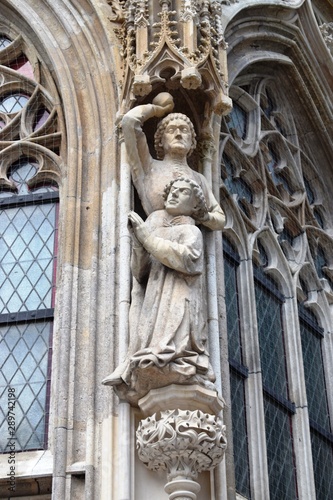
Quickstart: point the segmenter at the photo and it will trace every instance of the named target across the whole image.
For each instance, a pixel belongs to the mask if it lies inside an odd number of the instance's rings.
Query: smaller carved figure
[[[150,389],[164,386],[174,383],[198,383],[210,387],[214,378],[206,348],[207,338],[207,325],[204,317],[202,276],[203,268],[203,244],[202,233],[195,223],[194,216],[204,218],[208,210],[202,189],[195,181],[181,177],[172,181],[166,186],[164,194],[165,208],[152,213],[145,222],[134,212],[129,213],[129,226],[133,236],[133,246],[131,267],[134,278],[130,316],[130,343],[127,359],[102,383],[117,386],[118,394],[133,402],[147,393]]]

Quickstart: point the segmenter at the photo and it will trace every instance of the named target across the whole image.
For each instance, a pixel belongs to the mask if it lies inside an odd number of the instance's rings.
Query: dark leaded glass
[[[224,238],[224,259],[226,304],[227,316],[228,345],[230,369],[231,401],[234,455],[236,490],[250,499],[250,489],[249,470],[248,447],[246,420],[246,409],[244,387],[244,376],[247,376],[247,370],[242,364],[242,351],[240,329],[237,284],[237,278],[238,256],[229,241]]]
[[[290,500],[297,499],[297,488],[293,454],[292,433],[292,415],[295,411],[295,407],[288,399],[288,388],[284,344],[284,335],[282,321],[282,297],[274,281],[269,278],[260,268],[255,268],[255,290],[260,354],[264,392],[265,429],[266,435],[268,468],[270,492],[270,500],[277,500],[286,499]]]
[[[267,165],[268,170],[273,181],[276,186],[281,185],[283,186],[288,193],[292,193],[292,189],[288,181],[285,176],[281,173],[277,171],[278,161],[279,163],[278,156],[275,151],[271,144],[268,145],[269,153],[271,158]]]
[[[37,165],[34,161],[27,159],[29,158],[24,158],[14,163],[10,168],[8,172],[8,176],[15,184],[18,191],[18,194],[22,195],[24,194],[28,194],[29,190],[27,184],[27,183],[37,172]]]
[[[256,281],[255,288],[257,315],[260,349],[263,383],[273,391],[284,398],[288,398],[285,358],[281,314],[281,309],[282,305],[280,300],[260,283]]]
[[[0,362],[1,366],[0,385],[1,409],[0,418],[0,451],[10,452],[4,440],[8,433],[4,431],[8,425],[6,419],[6,409],[8,405],[8,390],[15,391],[15,450],[43,449],[46,444],[46,433],[48,413],[51,340],[55,282],[55,249],[57,226],[57,194],[52,186],[44,186],[31,191],[26,183],[37,174],[38,167],[34,160],[23,157],[9,168],[8,177],[16,187],[16,192],[10,191],[5,192],[6,196],[1,196],[0,226],[2,231],[0,242],[0,281],[1,285],[0,302]]]
[[[285,241],[289,242],[291,246],[293,245],[294,237],[289,230],[288,230],[285,226],[283,230],[279,235],[279,241],[280,243],[284,241]]]
[[[270,118],[272,113],[275,108],[275,105],[271,96],[269,92],[266,89],[266,95],[264,99],[264,103],[262,104],[262,108],[267,118]]]
[[[322,216],[318,208],[314,208],[313,211],[315,218],[317,222],[321,228],[324,228],[324,221]]]
[[[229,130],[233,129],[237,132],[238,137],[244,139],[246,135],[247,129],[247,112],[242,108],[238,104],[234,103],[232,112],[228,116],[229,120],[228,125]]]
[[[225,286],[227,317],[228,343],[229,358],[234,360],[241,364],[242,360],[241,345],[240,336],[239,319],[238,300],[236,268],[234,261],[233,261],[225,255],[224,263],[225,275]]]
[[[251,499],[250,490],[249,468],[248,451],[248,442],[246,422],[246,411],[244,389],[244,379],[236,371],[232,370],[230,372],[231,396],[231,402],[233,429],[233,438],[234,458],[235,470],[236,490],[247,498]]]
[[[41,126],[43,126],[45,122],[46,122],[50,115],[49,111],[44,107],[41,107],[37,112],[35,116],[35,120],[34,122],[33,129],[34,131],[38,130]]]
[[[305,381],[306,386],[311,435],[312,453],[317,500],[325,500],[330,497],[333,487],[333,437],[331,433],[332,428],[330,420],[325,379],[324,367],[322,356],[322,341],[323,331],[320,327],[315,316],[301,305],[299,305],[301,338]]]
[[[325,382],[321,348],[321,337],[306,321],[302,320],[300,322],[302,349],[303,354],[304,372],[306,386],[309,414],[310,419],[317,423],[324,429],[329,432],[331,430]]]
[[[8,46],[11,42],[11,41],[7,36],[0,34],[0,50]]]
[[[236,194],[238,199],[238,203],[241,209],[248,215],[250,215],[246,213],[246,209],[243,202],[245,199],[250,205],[253,201],[253,196],[251,188],[248,185],[242,178],[234,176],[234,168],[230,160],[227,156],[223,156],[224,163],[226,170],[227,176],[224,180],[225,185],[228,190],[231,194]]]
[[[333,442],[327,439],[319,433],[311,429],[311,435],[312,453],[313,463],[316,494],[316,500],[327,500],[331,498],[333,490]]]
[[[314,191],[313,190],[309,181],[304,177],[304,184],[308,200],[311,206],[314,203],[315,199]]]
[[[319,278],[325,278],[325,276],[322,268],[325,266],[326,266],[326,259],[325,254],[322,248],[318,246],[316,255],[314,261],[315,259],[315,265],[317,272]]]
[[[295,467],[293,453],[292,437],[290,432],[291,426],[291,417],[287,410],[284,409],[266,396],[264,400],[265,422],[269,481],[270,493],[270,500],[293,500],[298,499],[295,475]]]
[[[11,326],[0,326],[0,364],[2,368],[0,376],[0,423],[0,452],[7,452],[8,424],[6,420],[6,412],[8,408],[8,388],[15,389],[15,429],[16,449],[25,450],[43,448],[45,444],[45,436],[46,414],[45,410],[49,372],[49,347],[51,331],[51,322],[36,322],[27,324],[18,324]]]

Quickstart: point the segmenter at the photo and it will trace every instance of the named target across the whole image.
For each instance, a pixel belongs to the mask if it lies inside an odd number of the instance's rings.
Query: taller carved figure
[[[145,222],[134,212],[129,213],[129,226],[133,239],[131,270],[134,278],[133,282],[129,320],[130,341],[126,358],[103,383],[114,386],[119,397],[135,404],[152,389],[164,387],[171,384],[197,384],[213,390],[215,377],[209,359],[207,348],[208,340],[204,287],[204,249],[202,233],[196,224],[202,224],[213,230],[223,229],[225,222],[225,217],[204,176],[188,167],[187,158],[196,146],[194,126],[187,116],[179,113],[171,113],[161,121],[155,134],[155,147],[159,160],[151,157],[142,124],[151,117],[162,117],[174,108],[172,96],[166,92],[155,97],[152,104],[137,106],[125,115],[122,123],[125,142],[133,180],[145,211],[148,216]]]
[[[164,208],[163,192],[166,184],[178,177],[183,177],[194,180],[202,188],[208,207],[208,211],[200,220],[197,216],[196,221],[213,230],[222,230],[225,224],[225,215],[211,190],[205,177],[189,167],[187,159],[196,147],[196,136],[193,124],[186,115],[179,113],[170,113],[174,109],[173,97],[168,93],[163,92],[157,95],[151,104],[140,105],[132,109],[124,115],[122,122],[123,134],[134,185],[138,193],[143,207],[147,215]],[[144,122],[153,117],[162,117],[169,113],[160,123],[155,134],[155,148],[159,159],[154,159],[150,153],[146,136],[142,129]]]

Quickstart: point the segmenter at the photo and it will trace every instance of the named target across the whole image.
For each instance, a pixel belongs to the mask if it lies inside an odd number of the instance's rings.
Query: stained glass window
[[[13,190],[0,192],[0,225],[2,232],[0,243],[0,280],[1,284],[0,303],[0,362],[2,369],[0,381],[0,451],[7,451],[6,413],[9,388],[15,392],[15,428],[16,450],[40,449],[46,447],[50,382],[53,313],[54,308],[58,203],[58,191],[54,186],[46,185],[30,190],[29,183],[39,169],[34,159],[23,157],[8,170],[8,178],[12,182]]]

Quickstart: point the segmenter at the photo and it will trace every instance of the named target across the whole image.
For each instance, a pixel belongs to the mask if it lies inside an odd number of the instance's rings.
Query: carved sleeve
[[[225,215],[223,211],[212,192],[209,186],[205,177],[200,174],[201,184],[203,189],[207,204],[208,210],[208,220],[204,221],[201,221],[202,224],[212,230],[222,230],[225,225]]]
[[[143,246],[132,247],[131,264],[131,270],[133,275],[139,283],[143,283],[147,277],[149,273],[151,265],[150,260],[150,255]]]
[[[125,114],[122,121],[122,126],[128,159],[132,174],[133,182],[135,183],[142,180],[149,167],[152,160],[149,150],[146,137],[142,129],[142,126],[144,122],[155,115],[154,109],[154,105],[150,104],[135,107]]]
[[[155,236],[152,234],[144,241],[144,246],[148,252],[160,262],[166,266],[179,272],[190,275],[202,274],[202,258],[203,244],[201,232],[196,226],[190,226],[190,228],[182,227],[182,234],[179,241],[174,241]]]

